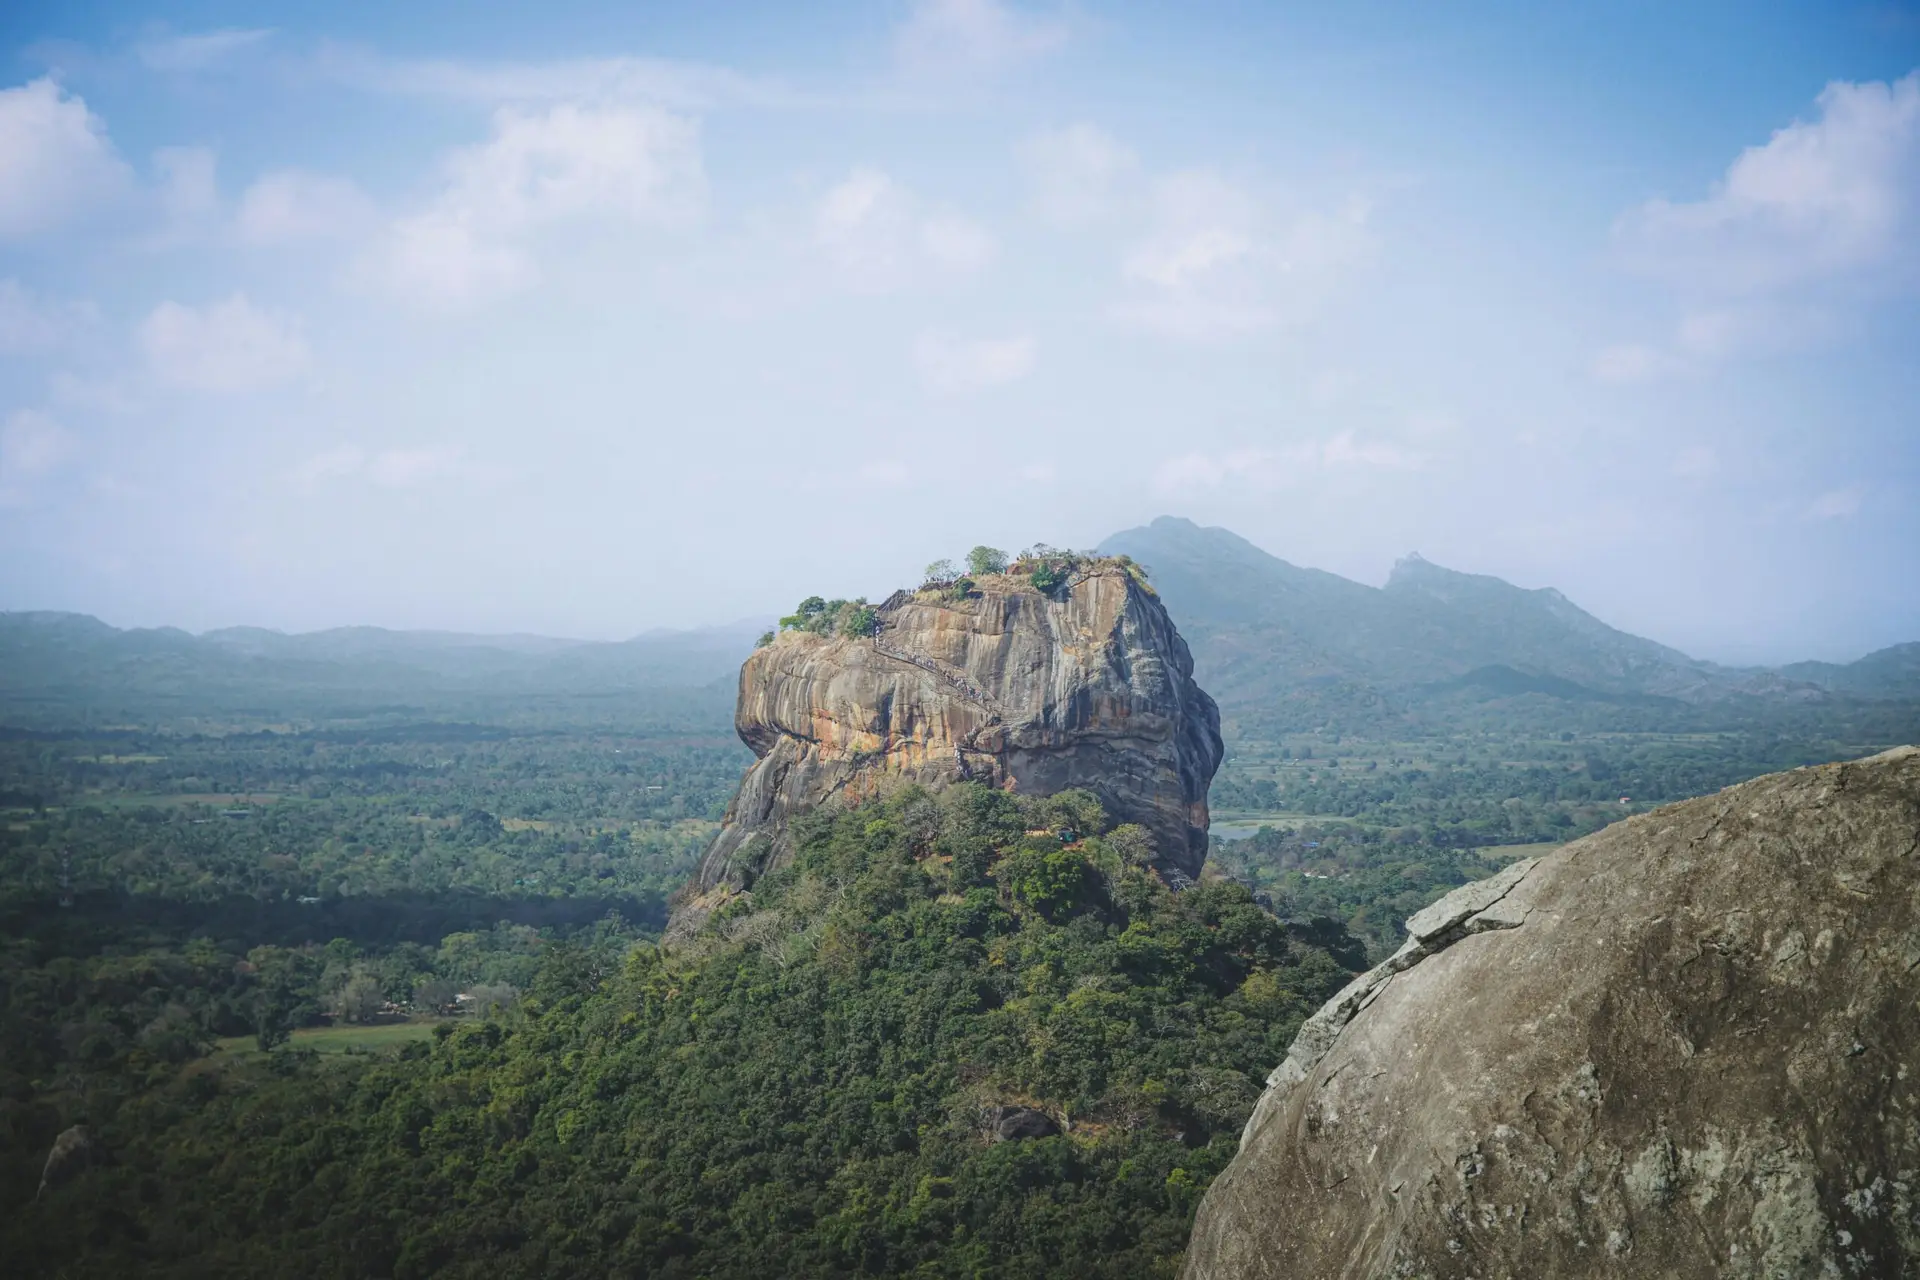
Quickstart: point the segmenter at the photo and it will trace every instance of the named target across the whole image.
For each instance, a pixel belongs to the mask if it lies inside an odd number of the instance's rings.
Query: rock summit
[[[1083,563],[1048,591],[1010,574],[989,574],[955,589],[898,592],[875,608],[871,634],[852,636],[785,631],[750,655],[740,674],[736,729],[756,755],[699,870],[695,892],[744,887],[791,856],[786,823],[833,798],[854,800],[907,781],[938,787],[966,779],[1033,795],[1080,787],[1097,794],[1116,823],[1138,823],[1155,839],[1155,867],[1176,885],[1197,876],[1207,850],[1207,790],[1223,753],[1217,706],[1193,681],[1191,654],[1156,596],[1133,567],[1111,559]]]

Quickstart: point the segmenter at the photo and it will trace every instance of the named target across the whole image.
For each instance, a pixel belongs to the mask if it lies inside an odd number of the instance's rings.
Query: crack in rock
[[[1391,957],[1353,980],[1301,1025],[1284,1061],[1269,1075],[1266,1089],[1241,1135],[1242,1151],[1265,1118],[1274,1113],[1295,1086],[1305,1081],[1331,1050],[1344,1026],[1384,991],[1391,979],[1471,934],[1521,927],[1528,911],[1504,900],[1540,860],[1530,857],[1515,862],[1492,877],[1457,888],[1406,920],[1408,939]]]

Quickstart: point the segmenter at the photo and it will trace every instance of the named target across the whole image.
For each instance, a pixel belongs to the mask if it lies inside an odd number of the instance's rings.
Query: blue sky
[[[1920,635],[1920,9],[1890,5],[1028,5],[932,0],[842,5],[338,5],[10,5],[0,23],[0,608],[77,608],[122,624],[321,626],[354,623],[608,636],[771,613],[810,593],[879,595],[974,543],[1083,545],[1167,511],[1229,527],[1283,557],[1377,583],[1403,553],[1566,593],[1614,624],[1726,661],[1850,656]]]

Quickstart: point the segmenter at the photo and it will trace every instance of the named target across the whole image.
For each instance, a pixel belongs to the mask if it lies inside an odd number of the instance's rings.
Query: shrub
[[[840,635],[851,638],[873,635],[879,628],[879,618],[877,612],[862,601],[855,601],[843,608],[839,615],[838,630]]]
[[[879,627],[878,614],[863,597],[850,601],[840,599],[826,600],[817,595],[802,601],[795,613],[779,620],[781,630],[797,630],[825,636],[838,635],[853,637],[873,634]]]
[[[969,573],[976,577],[991,574],[1005,573],[1007,566],[1007,554],[999,549],[984,545],[980,545],[973,548],[967,555],[967,566]]]
[[[795,613],[781,618],[778,624],[781,630],[795,630],[820,631],[819,620],[845,602],[839,601],[829,602],[817,595],[806,598],[797,607]]]

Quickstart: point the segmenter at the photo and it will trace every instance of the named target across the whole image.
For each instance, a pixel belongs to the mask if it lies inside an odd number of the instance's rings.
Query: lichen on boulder
[[[1773,775],[1631,819],[1453,894],[1413,918],[1404,950],[1348,987],[1305,1024],[1246,1127],[1239,1154],[1209,1189],[1197,1216],[1183,1274],[1190,1280],[1648,1275],[1662,1277],[1912,1275],[1920,1265],[1920,751],[1904,747],[1870,759]]]

